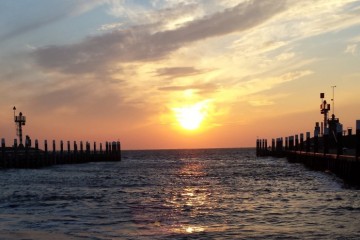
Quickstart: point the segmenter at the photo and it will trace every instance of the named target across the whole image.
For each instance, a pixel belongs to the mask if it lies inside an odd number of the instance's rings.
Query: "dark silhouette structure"
[[[343,127],[338,118],[336,118],[334,112],[329,120],[327,114],[331,107],[324,99],[324,95],[322,92],[320,96],[322,103],[320,106],[320,113],[324,115],[323,132],[321,130],[318,122],[315,123],[314,136],[310,138],[310,132],[306,132],[306,139],[303,139],[303,134],[298,135],[285,137],[285,145],[282,137],[280,138],[272,139],[272,145],[268,148],[266,139],[257,139],[256,144],[256,152],[257,156],[266,156],[285,157],[291,162],[299,162],[304,164],[312,169],[333,172],[343,179],[360,186],[360,120],[356,120],[356,135],[352,135],[352,129],[348,127],[348,131],[343,131]]]
[[[52,151],[49,150],[48,141],[44,140],[44,149],[39,149],[39,141],[35,138],[35,146],[33,147],[29,136],[27,134],[25,141],[25,146],[23,143],[23,139],[22,126],[26,124],[26,119],[21,112],[16,117],[16,107],[14,107],[14,120],[17,126],[16,133],[19,138],[19,146],[16,139],[14,139],[14,143],[12,147],[7,147],[6,142],[4,138],[1,139],[1,143],[0,168],[37,168],[49,166],[57,164],[70,164],[91,162],[98,161],[121,161],[121,145],[119,141],[105,142],[105,148],[104,150],[102,142],[98,151],[96,142],[94,142],[92,149],[90,142],[85,142],[85,149],[83,142],[80,140],[80,150],[76,141],[73,142],[73,148],[71,149],[70,141],[67,141],[67,150],[64,149],[64,142],[61,140],[59,145],[60,149],[55,148],[57,145],[55,140],[52,141]]]

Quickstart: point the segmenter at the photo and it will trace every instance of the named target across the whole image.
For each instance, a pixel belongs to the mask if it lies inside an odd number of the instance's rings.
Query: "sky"
[[[320,93],[324,92],[326,98],[345,129],[349,127],[355,128],[355,122],[360,119],[360,1],[348,0],[175,0],[0,0],[0,136],[10,144],[16,136],[12,110],[14,106],[27,117],[24,134],[40,141],[47,140],[95,141],[99,142],[117,140],[121,141],[123,149],[158,149],[254,147],[257,138],[274,138],[309,132],[313,133],[315,123],[323,120],[320,111]]]

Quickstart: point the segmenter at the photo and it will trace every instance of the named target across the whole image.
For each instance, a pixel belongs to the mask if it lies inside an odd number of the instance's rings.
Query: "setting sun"
[[[181,127],[188,130],[194,130],[198,129],[206,116],[206,107],[207,103],[205,100],[204,102],[200,102],[190,106],[186,106],[177,108],[173,108],[174,113],[175,111],[175,116]]]

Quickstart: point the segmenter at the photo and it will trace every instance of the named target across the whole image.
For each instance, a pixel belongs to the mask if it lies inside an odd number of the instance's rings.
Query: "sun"
[[[175,114],[176,119],[182,128],[186,129],[187,130],[194,130],[198,129],[201,125],[206,116],[206,107],[207,103],[205,102],[201,102],[193,105],[180,107],[176,108],[172,108]]]

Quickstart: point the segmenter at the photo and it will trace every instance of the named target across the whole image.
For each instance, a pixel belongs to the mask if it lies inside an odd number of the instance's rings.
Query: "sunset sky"
[[[307,131],[313,132],[315,121],[321,121],[319,92],[324,92],[327,100],[331,103],[332,93],[331,86],[335,86],[335,114],[345,126],[355,128],[355,121],[360,119],[360,1],[342,0],[261,0],[255,1],[239,0],[74,0],[0,0],[0,137],[6,138],[8,145],[15,137],[15,128],[12,109],[15,105],[28,119],[23,133],[33,139],[98,141],[121,140],[123,149],[202,148],[215,147],[254,147],[257,137],[266,138],[283,137]]]

